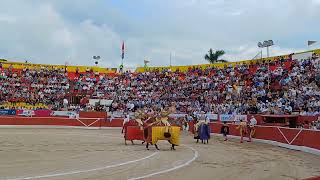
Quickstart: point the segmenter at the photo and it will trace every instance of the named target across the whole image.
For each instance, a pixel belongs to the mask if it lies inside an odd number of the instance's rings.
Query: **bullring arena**
[[[196,143],[190,132],[181,132],[181,145],[177,147],[175,151],[171,151],[168,142],[159,142],[160,152],[152,146],[148,152],[139,140],[133,144],[124,145],[124,140],[119,127],[121,119],[110,121],[106,120],[82,119],[83,120],[57,118],[53,120],[44,118],[17,118],[2,118],[3,125],[0,130],[0,143],[1,147],[0,154],[0,179],[7,180],[38,179],[123,179],[177,179],[192,180],[197,178],[206,179],[304,179],[320,175],[320,158],[315,150],[310,153],[280,147],[256,140],[252,143],[247,143],[240,144],[238,138],[234,137],[229,141],[225,142],[219,135],[214,134],[209,144]],[[299,144],[308,133],[300,132],[294,140]],[[265,127],[257,128],[257,134],[266,132]],[[218,124],[211,124],[213,133],[217,128]],[[290,132],[283,132],[291,142]],[[318,131],[316,137],[320,138]]]
[[[1,0],[0,8],[0,180],[222,180],[320,180],[320,30],[320,0],[269,1],[249,0],[217,0],[117,1],[81,0],[38,1]]]

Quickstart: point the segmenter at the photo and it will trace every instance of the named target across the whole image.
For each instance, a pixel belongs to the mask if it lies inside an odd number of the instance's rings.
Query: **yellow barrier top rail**
[[[188,70],[189,68],[193,68],[194,67],[203,69],[208,67],[212,67],[223,68],[223,67],[231,65],[234,66],[242,64],[249,64],[253,63],[254,64],[258,62],[265,61],[267,60],[274,61],[280,58],[288,58],[290,54],[286,54],[286,55],[275,56],[267,58],[258,59],[248,60],[244,60],[233,62],[220,63],[210,64],[199,64],[195,65],[177,66],[165,66],[147,67],[138,67],[136,70],[136,72],[145,72],[154,70],[158,69],[157,70],[171,69],[169,70],[174,71],[178,70],[184,72]],[[320,49],[317,49],[313,50],[301,52],[295,53],[293,54],[300,54],[309,52],[313,52],[320,55]]]
[[[44,64],[35,64],[31,63],[17,62],[9,61],[5,59],[0,59],[0,63],[2,63],[3,68],[8,68],[11,66],[15,69],[24,69],[22,68],[37,69],[45,68],[54,69],[63,69],[67,68],[67,71],[70,72],[76,72],[77,68],[79,71],[80,72],[84,72],[89,69],[90,70],[91,68],[94,72],[105,73],[116,73],[117,69],[118,68],[107,68],[95,66],[82,66],[66,65],[62,65]]]

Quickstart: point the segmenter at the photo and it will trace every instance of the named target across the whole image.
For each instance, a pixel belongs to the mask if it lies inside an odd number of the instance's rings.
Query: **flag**
[[[124,59],[125,45],[123,40],[122,45],[122,61]]]
[[[146,64],[150,62],[151,61],[145,60],[144,59],[144,64]]]
[[[316,43],[318,41],[308,41],[308,46],[309,46]]]

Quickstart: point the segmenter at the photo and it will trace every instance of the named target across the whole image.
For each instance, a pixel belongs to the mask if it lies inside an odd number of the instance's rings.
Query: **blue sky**
[[[134,1],[130,0],[81,0],[77,1],[59,0],[30,0],[26,1],[14,0],[2,0],[0,8],[0,39],[3,43],[0,47],[0,57],[19,61],[26,60],[35,63],[45,63],[62,64],[66,63],[78,65],[93,65],[92,55],[101,55],[100,66],[117,67],[120,63],[120,50],[122,39],[126,44],[126,54],[125,65],[130,68],[142,65],[144,59],[150,60],[152,65],[168,65],[171,51],[173,65],[181,65],[206,63],[203,57],[209,48],[218,49],[224,49],[227,53],[224,58],[233,61],[245,59],[250,59],[256,55],[259,50],[256,45],[258,41],[273,39],[276,45],[271,48],[271,54],[276,55],[298,51],[307,50],[306,40],[320,40],[319,28],[320,0],[270,0],[266,1],[254,0],[141,0]],[[313,48],[320,48],[319,44]]]

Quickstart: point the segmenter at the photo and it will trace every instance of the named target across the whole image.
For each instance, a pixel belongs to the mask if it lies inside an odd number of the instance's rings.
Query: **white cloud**
[[[121,40],[125,40],[126,46],[125,63],[130,66],[142,65],[145,58],[151,60],[151,65],[169,65],[170,51],[172,55],[172,64],[179,65],[206,63],[203,57],[209,48],[218,49],[224,49],[227,53],[225,58],[233,61],[253,58],[258,52],[257,42],[269,39],[277,40],[277,45],[271,48],[271,54],[276,55],[305,49],[305,41],[312,39],[319,40],[318,30],[320,26],[317,22],[320,15],[318,0],[310,0],[311,4],[301,0],[272,0],[268,1],[252,0],[180,0],[174,1],[168,0],[147,2],[137,5],[130,1],[125,2],[117,7],[110,2],[90,1],[80,1],[75,4],[68,1],[59,0],[55,1],[32,1],[5,0],[0,7],[0,39],[5,42],[5,46],[0,46],[1,55],[5,58],[22,60],[27,59],[32,62],[39,63],[54,63],[63,64],[68,60],[71,64],[86,65],[93,65],[92,55],[101,55],[100,65],[116,67],[121,63],[120,54]],[[122,5],[138,7],[136,8],[128,8],[132,11],[121,9]]]
[[[15,17],[4,14],[0,14],[0,23],[13,23],[17,20],[16,19]]]

